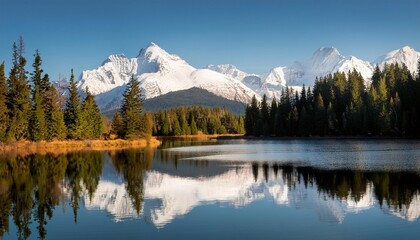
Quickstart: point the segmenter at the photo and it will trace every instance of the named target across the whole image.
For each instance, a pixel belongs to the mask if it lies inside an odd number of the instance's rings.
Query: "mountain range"
[[[393,63],[406,64],[410,71],[415,72],[420,53],[408,46],[390,52],[377,58],[374,62],[365,61],[353,56],[343,56],[335,47],[323,47],[316,50],[308,60],[296,61],[287,66],[276,67],[264,74],[250,74],[240,70],[231,64],[209,65],[204,68],[195,68],[178,56],[167,52],[154,43],[150,43],[147,47],[141,49],[137,57],[129,58],[122,54],[111,55],[96,69],[83,71],[77,84],[80,92],[87,88],[96,96],[97,102],[102,111],[108,111],[119,108],[125,86],[132,75],[139,81],[144,99],[150,99],[174,92],[196,88],[202,89],[222,98],[236,102],[249,103],[254,94],[259,100],[264,94],[270,99],[280,97],[281,90],[287,86],[299,90],[303,84],[310,86],[314,84],[315,78],[339,71],[347,72],[353,69],[359,71],[368,85],[375,66]],[[189,103],[195,99],[188,99]]]

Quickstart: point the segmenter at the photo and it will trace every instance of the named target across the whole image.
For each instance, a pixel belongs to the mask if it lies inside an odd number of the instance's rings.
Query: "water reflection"
[[[56,155],[52,154],[37,154],[26,156],[0,156],[0,237],[9,234],[12,225],[16,232],[16,239],[25,239],[36,236],[42,239],[46,239],[49,227],[58,227],[54,222],[54,214],[60,205],[71,206],[74,222],[65,224],[78,224],[78,212],[83,208],[95,212],[107,211],[114,221],[123,221],[127,219],[143,218],[150,222],[157,228],[163,228],[181,216],[185,216],[198,206],[217,205],[237,208],[241,208],[257,201],[265,201],[268,207],[286,206],[297,209],[308,209],[316,213],[320,221],[332,223],[343,223],[348,214],[364,213],[372,209],[379,209],[386,214],[390,214],[408,221],[416,221],[420,215],[420,176],[417,172],[403,171],[390,171],[370,169],[326,169],[281,161],[222,162],[193,159],[201,154],[193,151],[183,152],[160,150],[149,148],[141,150],[128,150],[101,152],[80,152]]]

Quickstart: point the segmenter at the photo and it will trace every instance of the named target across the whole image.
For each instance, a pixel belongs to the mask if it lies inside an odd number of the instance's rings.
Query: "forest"
[[[390,64],[384,66],[382,70],[376,65],[370,84],[366,84],[360,73],[354,70],[346,73],[338,72],[316,79],[312,90],[303,86],[300,92],[287,87],[283,89],[279,100],[273,99],[269,104],[265,95],[259,103],[254,96],[251,104],[246,107],[245,124],[246,135],[255,136],[336,136],[342,135],[379,136],[420,136],[420,75],[415,76],[408,70],[406,65]],[[417,72],[420,73],[420,60]]]
[[[27,61],[23,54],[24,52],[24,43],[21,37],[18,44],[14,43],[13,50],[12,67],[7,78],[5,72],[5,63],[0,64],[0,141],[7,142],[12,142],[27,139],[33,141],[52,140],[75,139],[88,139],[101,137],[105,130],[105,122],[96,103],[93,95],[86,88],[85,96],[83,100],[77,91],[73,70],[71,71],[70,84],[68,91],[68,96],[65,100],[62,95],[51,83],[48,74],[45,74],[42,68],[42,59],[38,50],[34,53],[33,69],[30,73],[25,69]]]

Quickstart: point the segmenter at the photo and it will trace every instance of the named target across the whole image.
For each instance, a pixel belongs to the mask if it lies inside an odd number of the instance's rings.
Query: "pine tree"
[[[94,97],[89,91],[86,87],[86,96],[82,104],[80,113],[79,118],[79,124],[77,130],[77,135],[82,137],[83,139],[90,138],[88,139],[95,138],[99,138],[104,131],[103,127],[102,116],[94,98]]]
[[[333,107],[332,103],[330,102],[328,106],[327,113],[328,122],[328,126],[329,134],[336,134],[337,130],[337,118],[334,110]]]
[[[144,115],[144,130],[142,134],[143,134],[142,136],[148,141],[150,140],[152,136],[153,124],[153,114],[149,112],[146,112]]]
[[[194,117],[192,117],[190,125],[191,127],[191,133],[192,135],[196,135],[198,132],[197,126],[195,121]]]
[[[113,117],[111,125],[112,132],[118,136],[119,138],[123,138],[124,134],[124,123],[120,112],[116,112]]]
[[[293,107],[290,113],[290,134],[294,136],[296,136],[298,134],[299,126],[299,114],[296,106],[293,106]]]
[[[163,137],[164,136],[169,136],[172,130],[171,131],[171,126],[169,118],[168,113],[166,113],[165,112],[164,117],[161,129]]]
[[[45,140],[47,136],[46,120],[45,115],[45,104],[44,102],[46,89],[43,89],[42,82],[42,74],[43,70],[41,68],[42,61],[40,55],[37,50],[35,54],[35,59],[33,64],[34,70],[32,74],[33,91],[32,92],[32,107],[30,119],[29,130],[30,139],[33,141]]]
[[[71,70],[70,83],[68,90],[69,91],[67,100],[65,105],[64,118],[67,131],[68,138],[72,139],[76,139],[81,137],[77,135],[77,129],[79,128],[80,122],[80,97],[78,93],[77,94],[77,89],[76,84],[74,79],[73,69]]]
[[[269,127],[268,123],[269,119],[269,109],[266,96],[264,93],[261,103],[261,108],[260,121],[259,119],[261,129],[261,133],[266,136],[267,135],[269,134]]]
[[[25,69],[26,64],[26,60],[23,55],[24,47],[23,40],[24,39],[20,38],[19,43],[19,49],[14,42],[13,49],[13,66],[10,72],[8,80],[9,90],[8,94],[7,103],[9,111],[9,119],[8,138],[18,140],[27,137],[28,133],[28,124],[30,108],[30,91],[27,78],[27,72]]]
[[[278,108],[277,103],[275,98],[273,98],[270,109],[269,118],[268,122],[269,130],[268,131],[270,135],[274,135],[276,131],[276,127],[275,125],[277,110]]]
[[[123,98],[121,110],[121,115],[123,119],[124,123],[124,138],[128,139],[133,138],[137,138],[141,136],[143,131],[144,131],[143,126],[142,116],[143,102],[141,98],[141,93],[138,81],[132,76],[123,95]]]
[[[172,134],[174,136],[178,136],[182,135],[182,133],[181,126],[180,126],[178,118],[175,116],[173,120],[172,126],[173,125],[172,131],[173,129]]]
[[[50,85],[46,93],[45,104],[45,113],[47,133],[47,140],[62,140],[66,138],[66,132],[67,132],[63,113],[61,110],[60,102],[60,98],[57,91],[54,86]],[[47,77],[48,80],[48,76],[47,74],[44,78]]]
[[[36,87],[34,92],[33,95],[33,103],[30,120],[29,129],[30,140],[35,141],[45,140],[46,138],[47,133],[45,117],[44,109],[43,104],[43,99],[41,95],[38,87]]]
[[[6,136],[8,123],[8,117],[7,98],[8,90],[6,80],[4,67],[4,63],[3,63],[1,64],[0,65],[0,141],[4,141],[6,140]]]
[[[255,94],[252,98],[251,105],[249,106],[247,106],[245,115],[245,130],[247,135],[258,135],[258,131],[257,126],[259,117],[259,113],[258,102],[255,96]]]

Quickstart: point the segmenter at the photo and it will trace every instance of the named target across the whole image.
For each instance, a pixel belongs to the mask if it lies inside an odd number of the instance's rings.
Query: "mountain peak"
[[[413,52],[416,50],[410,46],[405,46],[401,48],[400,51],[403,52]]]
[[[152,57],[157,57],[161,55],[171,55],[168,53],[163,49],[153,42],[150,42],[146,47],[141,49],[139,54],[138,57],[148,55]]]
[[[326,55],[336,54],[337,55],[341,55],[338,50],[337,48],[333,47],[320,47],[319,49],[315,51],[314,55],[317,54],[322,53]]]
[[[113,55],[109,55],[108,58],[101,64],[103,65],[109,62],[120,62],[121,60],[125,60],[128,58],[123,54],[111,54]]]
[[[404,63],[408,68],[411,72],[415,72],[417,70],[417,66],[418,60],[420,57],[420,52],[418,52],[413,48],[409,46],[404,46],[404,47],[392,51],[376,59],[375,63],[382,67],[383,67],[385,63],[388,64],[396,63],[400,64]]]

